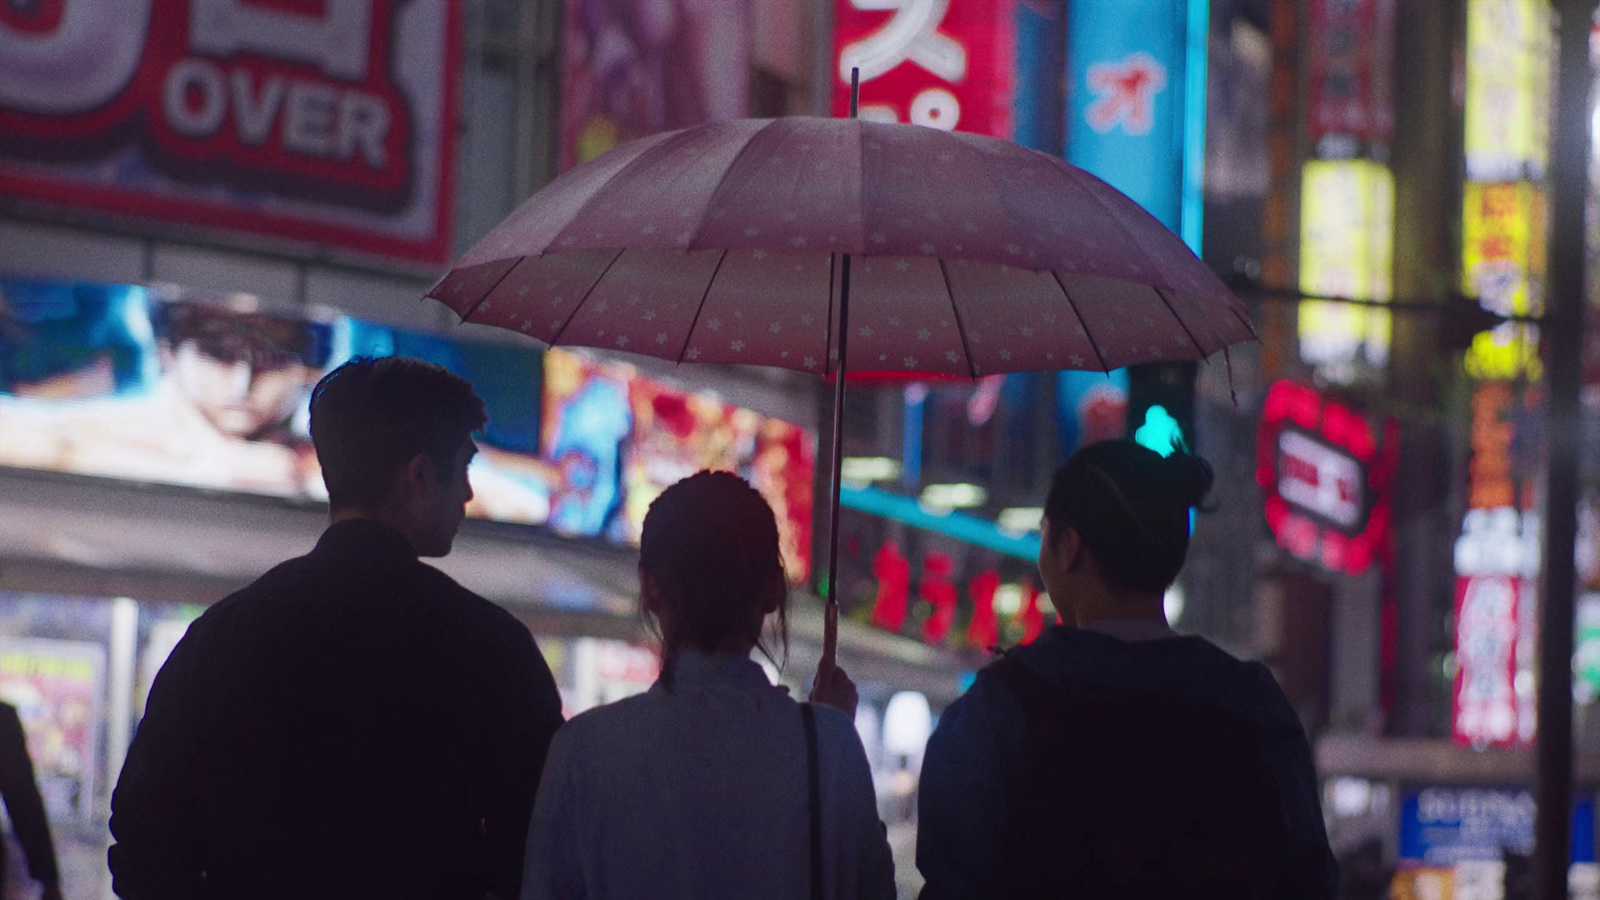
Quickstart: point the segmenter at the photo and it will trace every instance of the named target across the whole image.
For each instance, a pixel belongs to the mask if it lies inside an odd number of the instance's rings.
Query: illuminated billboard
[[[56,2],[8,4],[0,15],[0,194],[73,208],[251,233],[428,263],[444,263],[450,251],[459,4],[442,0],[264,3],[245,0],[130,0],[108,3]]]
[[[571,0],[560,5],[564,10],[560,88],[558,166],[565,170],[620,145],[654,133],[748,115],[751,45],[749,0],[719,0],[709,3],[686,0],[655,0],[649,3],[619,3],[606,0]]]
[[[560,533],[636,544],[643,511],[663,487],[703,467],[736,470],[761,490],[776,510],[786,565],[797,581],[808,576],[815,436],[801,427],[639,377],[631,366],[517,345],[457,340],[336,315],[317,318],[232,305],[217,297],[129,285],[0,279],[0,467],[42,470],[318,502],[327,498],[308,428],[310,391],[323,374],[353,356],[409,356],[434,362],[472,382],[490,414],[470,471],[474,492],[469,517],[550,527]]]
[[[1547,0],[1468,0],[1466,16],[1466,52],[1464,105],[1466,173],[1469,181],[1510,181],[1542,178],[1547,164],[1554,75],[1554,37],[1551,8]]]
[[[1373,301],[1389,301],[1393,285],[1394,179],[1387,166],[1367,160],[1306,162],[1302,175],[1300,288],[1305,294]],[[1388,361],[1392,325],[1390,312],[1364,305],[1306,300],[1299,305],[1300,354],[1305,361],[1323,368],[1330,377],[1346,373],[1354,362],[1378,367]]]
[[[708,393],[687,392],[638,375],[632,366],[553,348],[545,353],[546,381],[542,451],[553,470],[550,526],[561,533],[637,544],[649,505],[666,487],[703,469],[734,471],[749,480],[770,503],[778,520],[781,553],[790,578],[798,584],[809,578],[815,448],[812,433],[796,425],[724,403]]]
[[[1297,557],[1315,562],[1332,571],[1358,575],[1385,556],[1392,529],[1392,486],[1398,462],[1398,422],[1388,418],[1379,432],[1362,414],[1303,385],[1281,380],[1271,386],[1265,399],[1257,435],[1257,482],[1262,492],[1265,518],[1278,544]]]
[[[1016,42],[1013,3],[1006,0],[902,0],[886,3],[881,0],[833,0],[834,46],[833,50],[832,111],[835,118],[849,115],[851,68],[860,69],[860,117],[874,121],[909,122],[948,131],[957,130],[1011,139]]]
[[[1475,296],[1484,309],[1504,315],[1537,315],[1543,312],[1546,216],[1545,192],[1538,186],[1528,182],[1488,184],[1469,182],[1464,185],[1462,232],[1462,290],[1469,296]],[[1539,379],[1542,375],[1537,326],[1508,321],[1487,332],[1476,334],[1463,362],[1468,374],[1479,379]]]
[[[1189,0],[1075,0],[1069,8],[1067,158],[1130,196],[1198,252],[1200,232],[1199,183],[1204,169],[1206,20]]]

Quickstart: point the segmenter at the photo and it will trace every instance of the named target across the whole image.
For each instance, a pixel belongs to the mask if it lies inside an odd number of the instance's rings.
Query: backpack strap
[[[818,755],[818,742],[814,706],[810,703],[800,704],[806,738],[807,749],[810,869],[810,897],[814,900],[823,900],[821,815],[820,802],[820,785]]]

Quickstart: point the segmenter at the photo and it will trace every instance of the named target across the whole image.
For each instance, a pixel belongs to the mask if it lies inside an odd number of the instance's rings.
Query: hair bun
[[[1200,456],[1179,451],[1166,457],[1162,462],[1163,479],[1170,497],[1188,507],[1201,507],[1214,484],[1214,472],[1209,463]]]

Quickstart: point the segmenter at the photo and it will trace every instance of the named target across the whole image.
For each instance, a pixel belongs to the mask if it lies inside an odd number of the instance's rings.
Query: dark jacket
[[[359,520],[332,525],[309,555],[282,564],[195,620],[157,677],[112,800],[110,864],[115,892],[124,898],[293,897],[479,898],[489,891],[505,898],[517,897],[528,821],[550,738],[563,721],[556,684],[527,629],[510,615],[419,560],[401,534],[378,522]]]
[[[0,702],[0,790],[15,836],[23,851],[31,878],[45,885],[57,885],[59,876],[53,844],[43,803],[36,784],[33,766],[27,750],[25,734],[15,707]],[[0,885],[5,884],[7,859],[5,853],[0,853]]]
[[[1261,756],[1272,773],[1295,836],[1280,897],[1310,900],[1334,897],[1338,869],[1327,843],[1312,755],[1300,722],[1270,672],[1259,663],[1240,661],[1198,636],[1131,643],[1103,634],[1058,626],[1047,630],[1034,644],[1007,653],[1055,690],[1103,697],[1159,694],[1190,704],[1223,710],[1253,725]],[[1020,703],[994,674],[986,671],[941,717],[927,747],[921,777],[916,864],[926,880],[922,900],[992,896],[1006,878],[1001,868],[1008,817],[1009,774],[1017,770],[1023,755],[1025,716]]]

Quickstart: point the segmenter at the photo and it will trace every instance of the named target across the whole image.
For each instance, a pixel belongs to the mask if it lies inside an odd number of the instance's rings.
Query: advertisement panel
[[[1484,309],[1504,315],[1537,315],[1543,312],[1546,216],[1545,191],[1531,182],[1485,184],[1469,182],[1464,185],[1462,232],[1462,290],[1469,296],[1475,296]],[[1463,362],[1468,374],[1478,379],[1541,379],[1543,365],[1539,357],[1537,325],[1508,321],[1487,332],[1476,334]]]
[[[427,264],[446,262],[450,248],[459,5],[443,0],[342,0],[324,3],[262,3],[245,0],[57,0],[8,6],[0,18],[0,193],[29,200],[204,228],[240,231]]]
[[[1466,16],[1466,55],[1464,96],[1466,173],[1469,181],[1511,181],[1543,178],[1548,157],[1554,74],[1554,34],[1551,7],[1545,0],[1468,0]]]
[[[1471,404],[1468,504],[1453,550],[1453,565],[1458,581],[1458,595],[1470,588],[1489,592],[1468,618],[1457,615],[1455,651],[1460,668],[1452,710],[1455,740],[1463,744],[1532,743],[1537,723],[1536,671],[1538,630],[1537,591],[1541,559],[1540,515],[1534,505],[1542,444],[1537,437],[1537,394],[1508,381],[1481,381],[1474,386]],[[1508,680],[1514,708],[1512,731],[1507,734],[1503,721],[1500,645],[1506,627],[1513,642],[1504,649],[1513,668]],[[1513,602],[1508,610],[1500,600],[1508,594]],[[1475,694],[1466,693],[1473,686],[1481,689]]]
[[[1519,602],[1526,593],[1522,579],[1504,575],[1483,575],[1457,578],[1455,608],[1455,644],[1456,672],[1453,689],[1452,735],[1458,743],[1481,747],[1513,745],[1517,740],[1518,707],[1515,689]]]
[[[1409,788],[1403,792],[1400,814],[1399,864],[1390,893],[1397,900],[1463,900],[1503,896],[1508,859],[1527,865],[1534,846],[1536,805],[1533,791],[1524,787],[1498,786],[1430,785]],[[1600,866],[1596,866],[1594,801],[1584,794],[1573,799],[1569,879],[1570,898],[1588,900],[1600,892]]]
[[[832,115],[839,118],[849,114],[851,68],[860,68],[860,117],[876,121],[913,123],[946,130],[958,130],[1008,139],[1012,137],[1016,42],[1013,0],[833,0],[834,29]]]
[[[1308,161],[1302,170],[1300,290],[1310,295],[1386,302],[1391,298],[1394,221],[1394,178],[1387,166],[1366,160]],[[1391,314],[1387,310],[1347,303],[1306,301],[1299,304],[1300,355],[1332,380],[1345,382],[1354,377],[1353,365],[1380,366],[1387,362],[1392,328]]]
[[[410,356],[435,363],[471,381],[490,415],[469,472],[475,494],[467,509],[469,517],[550,527],[563,534],[635,543],[647,504],[667,485],[704,467],[737,471],[763,492],[778,517],[785,563],[796,580],[808,576],[815,439],[805,428],[641,377],[632,367],[565,351],[457,340],[332,314],[318,318],[230,305],[217,296],[127,285],[0,278],[0,466],[325,502],[327,496],[309,433],[309,392],[322,375],[354,356]]]
[[[16,707],[26,735],[36,779],[49,816],[56,820],[89,820],[93,813],[99,742],[105,694],[105,648],[98,642],[0,636],[0,699]]]
[[[1387,146],[1393,135],[1392,72],[1396,0],[1311,0],[1308,17],[1308,127],[1311,140],[1320,155],[1346,157],[1372,146]]]
[[[569,0],[564,5],[558,166],[564,170],[626,142],[658,132],[748,115],[751,47],[750,0],[653,0],[649,2],[617,2],[613,0]]]
[[[1313,388],[1283,380],[1270,387],[1263,405],[1257,437],[1257,482],[1262,492],[1266,521],[1278,544],[1299,558],[1312,560],[1333,571],[1359,575],[1384,556],[1392,528],[1392,486],[1398,464],[1398,422],[1390,416],[1379,432],[1357,410],[1326,398]]]
[[[528,412],[541,386],[540,354],[523,348],[452,341],[340,316],[317,319],[230,306],[214,295],[158,291],[135,285],[0,279],[0,406],[0,465],[315,501],[327,498],[309,434],[309,394],[320,376],[354,355],[409,355],[433,361],[471,380],[486,402],[492,424],[484,434],[470,473],[476,490],[469,516],[540,525],[548,517],[548,469],[538,457],[538,417]]]
[[[1186,174],[1185,161],[1186,112],[1203,116],[1203,110],[1186,110],[1187,0],[1078,0],[1070,5],[1068,32],[1068,159],[1124,192],[1177,233],[1182,223]],[[1197,123],[1203,137],[1204,118]]]
[[[734,471],[751,482],[771,504],[778,522],[782,555],[791,580],[802,584],[809,576],[815,444],[812,434],[799,426],[724,403],[710,394],[686,392],[638,375],[631,366],[554,348],[545,353],[544,423],[540,451],[553,471],[549,521],[552,528],[570,536],[604,537],[620,543],[637,544],[650,503],[669,485],[702,469]]]

